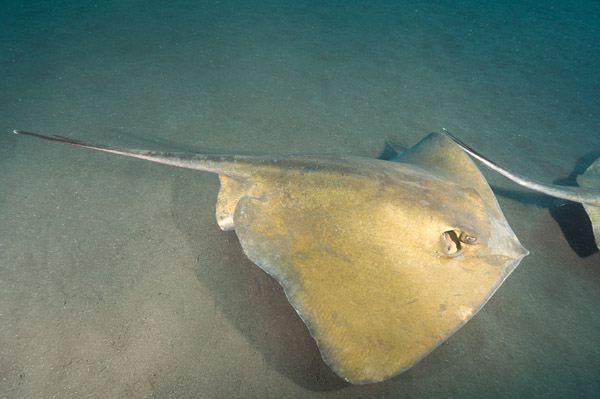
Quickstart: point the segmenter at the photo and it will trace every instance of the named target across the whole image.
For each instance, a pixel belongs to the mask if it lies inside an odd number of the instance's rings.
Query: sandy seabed
[[[213,175],[52,144],[9,134],[15,128],[128,147],[207,153],[261,154],[323,152],[379,157],[388,144],[400,151],[444,126],[502,165],[541,181],[571,183],[600,152],[600,6],[595,2],[573,2],[385,1],[368,2],[274,1],[58,1],[19,1],[4,7],[0,80],[0,396],[14,398],[276,397],[445,398],[519,397],[569,398],[600,397],[600,255],[591,245],[591,231],[581,206],[527,192],[484,169],[506,217],[530,254],[474,319],[412,369],[384,383],[355,387],[342,381],[323,363],[314,342],[277,283],[245,257],[234,233],[220,231],[213,216],[219,180]]]

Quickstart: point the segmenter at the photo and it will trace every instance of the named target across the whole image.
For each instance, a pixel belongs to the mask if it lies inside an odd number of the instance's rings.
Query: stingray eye
[[[449,256],[454,256],[460,254],[461,250],[461,242],[458,236],[454,230],[449,230],[442,233],[440,239],[441,248],[444,253]]]
[[[477,243],[478,239],[475,235],[464,232],[460,234],[460,241],[463,243],[471,245]]]
[[[479,237],[471,232],[467,232],[453,229],[454,230],[447,230],[441,234],[440,241],[442,252],[451,257],[456,256],[461,254],[466,247],[464,245],[472,245],[479,244]]]

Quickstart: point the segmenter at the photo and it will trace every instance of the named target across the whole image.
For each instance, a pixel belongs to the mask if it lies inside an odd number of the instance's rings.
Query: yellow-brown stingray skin
[[[324,359],[338,375],[353,383],[370,383],[390,378],[416,363],[471,318],[488,299],[527,252],[520,244],[504,218],[487,184],[475,166],[461,153],[455,153],[458,170],[464,170],[466,181],[459,182],[452,171],[446,174],[443,167],[432,172],[418,165],[353,157],[301,156],[284,156],[260,160],[253,158],[251,164],[235,166],[247,170],[250,178],[238,181],[222,175],[217,215],[229,215],[230,224],[222,223],[223,228],[235,228],[247,256],[281,283],[289,300],[306,324],[317,343]],[[441,234],[451,230],[476,236],[479,240],[473,245],[462,244],[461,252],[451,257],[442,250]]]
[[[577,182],[581,187],[598,188],[600,187],[600,157],[587,169],[585,173],[577,178]],[[600,207],[591,205],[583,204],[584,208],[586,211],[591,222],[597,248],[600,248]]]

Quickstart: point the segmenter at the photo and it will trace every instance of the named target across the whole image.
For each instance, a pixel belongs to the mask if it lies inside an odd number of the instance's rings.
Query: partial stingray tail
[[[575,187],[551,185],[537,182],[518,174],[509,171],[505,168],[495,163],[473,149],[449,132],[447,129],[443,128],[443,132],[461,148],[468,154],[482,163],[486,166],[516,183],[529,189],[551,196],[597,207],[600,207],[600,185],[596,186]]]
[[[163,152],[132,149],[121,149],[108,146],[90,143],[85,142],[60,136],[47,136],[30,132],[18,130],[14,130],[14,134],[30,136],[49,141],[62,143],[80,147],[147,160],[158,163],[185,168],[206,171],[226,175],[233,178],[243,178],[245,176],[239,172],[238,168],[234,168],[234,156],[230,155],[205,155],[189,153],[171,152]]]

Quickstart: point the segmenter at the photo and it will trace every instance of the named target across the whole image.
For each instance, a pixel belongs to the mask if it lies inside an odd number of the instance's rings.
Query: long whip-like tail
[[[230,155],[197,154],[177,152],[166,152],[131,149],[124,149],[116,148],[104,145],[90,143],[60,136],[47,136],[30,132],[18,130],[13,130],[14,134],[25,135],[49,141],[56,142],[116,154],[147,160],[158,163],[191,169],[206,171],[226,175],[233,178],[245,178],[244,174],[231,167],[234,163],[234,156]]]
[[[526,188],[551,196],[572,201],[595,206],[600,206],[600,188],[562,186],[540,183],[518,174],[514,173],[499,165],[489,159],[470,147],[448,131],[447,129],[443,128],[443,133],[456,143],[466,153],[486,166],[516,183]]]

